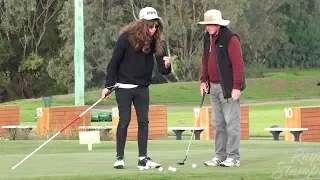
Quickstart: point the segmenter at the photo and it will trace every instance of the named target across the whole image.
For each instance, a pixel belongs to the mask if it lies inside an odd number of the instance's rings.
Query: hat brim
[[[205,25],[209,24],[213,24],[218,25],[225,26],[229,25],[230,21],[228,20],[222,20],[220,21],[202,21],[197,23],[200,24],[205,24]]]
[[[161,17],[157,16],[151,16],[147,17],[144,17],[140,19],[150,20],[159,19],[163,19]]]

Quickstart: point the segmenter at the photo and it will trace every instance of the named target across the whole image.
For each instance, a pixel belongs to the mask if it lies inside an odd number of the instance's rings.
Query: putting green
[[[54,180],[89,179],[182,179],[193,179],[196,177],[200,179],[276,179],[305,178],[312,174],[312,178],[320,178],[320,168],[315,169],[320,162],[319,143],[301,143],[293,142],[275,141],[271,140],[253,140],[241,141],[241,162],[242,166],[233,168],[213,167],[207,167],[203,165],[203,162],[212,158],[214,153],[213,148],[213,141],[193,141],[189,153],[185,166],[178,166],[176,162],[181,162],[185,156],[186,149],[188,145],[188,140],[154,140],[149,142],[149,156],[156,161],[162,164],[164,170],[161,172],[154,169],[145,170],[141,171],[137,169],[137,142],[127,142],[125,154],[126,164],[124,170],[118,170],[113,168],[113,163],[115,159],[115,142],[111,141],[103,141],[99,144],[94,144],[92,151],[88,151],[87,145],[82,145],[77,141],[53,140],[28,159],[14,170],[10,168],[15,165],[44,142],[39,140],[19,141],[0,141],[0,179],[50,179]],[[169,165],[177,168],[176,172],[168,171]],[[192,168],[192,164],[197,164],[197,168]]]

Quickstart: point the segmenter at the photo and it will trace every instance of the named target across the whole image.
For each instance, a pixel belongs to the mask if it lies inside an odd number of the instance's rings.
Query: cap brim
[[[230,21],[228,20],[223,20],[221,21],[202,21],[197,23],[200,24],[206,24],[204,25],[209,24],[213,24],[218,25],[225,26],[229,25]]]
[[[140,19],[150,20],[157,19],[163,19],[161,17],[157,16],[150,16],[148,17],[144,17]]]

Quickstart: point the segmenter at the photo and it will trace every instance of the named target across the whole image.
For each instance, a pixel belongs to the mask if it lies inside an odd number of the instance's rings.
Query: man
[[[245,87],[244,80],[244,66],[239,37],[226,26],[231,22],[228,20],[223,20],[220,11],[213,9],[204,13],[204,20],[198,23],[206,25],[206,32],[204,36],[204,42],[200,82],[200,91],[202,96],[205,93],[210,93],[210,99],[212,110],[212,122],[214,130],[215,142],[215,156],[212,160],[204,162],[205,165],[210,166],[219,166],[227,167],[240,166],[240,155],[239,151],[240,141],[240,104],[239,99],[241,92]]]
[[[142,8],[139,14],[139,20],[134,23],[127,25],[122,28],[122,32],[115,45],[112,56],[107,68],[107,73],[105,89],[102,92],[102,98],[109,98],[105,96],[110,92],[110,87],[116,84],[121,86],[115,90],[115,94],[118,105],[119,115],[119,123],[118,123],[116,136],[117,152],[116,160],[114,164],[114,168],[123,169],[125,164],[124,157],[124,151],[127,135],[127,129],[131,120],[131,108],[133,103],[136,111],[138,123],[138,147],[139,151],[138,168],[143,168],[147,166],[153,168],[157,168],[161,166],[160,164],[153,161],[147,155],[148,132],[149,122],[148,116],[149,110],[149,86],[151,82],[154,65],[154,55],[156,60],[158,69],[161,74],[166,75],[171,72],[171,68],[170,57],[166,56],[166,52],[162,38],[163,26],[161,19],[155,9],[151,7]]]

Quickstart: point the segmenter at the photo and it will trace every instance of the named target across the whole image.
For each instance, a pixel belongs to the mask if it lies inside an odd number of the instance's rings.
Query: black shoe
[[[153,161],[152,160],[150,157],[145,157],[145,158],[141,160],[139,158],[138,162],[138,166],[139,170],[141,168],[146,168],[144,169],[151,168],[158,168],[162,166],[160,164]]]
[[[122,157],[117,157],[117,158],[114,164],[114,168],[119,169],[123,169],[124,167],[125,162],[124,161],[124,157],[120,156]]]

